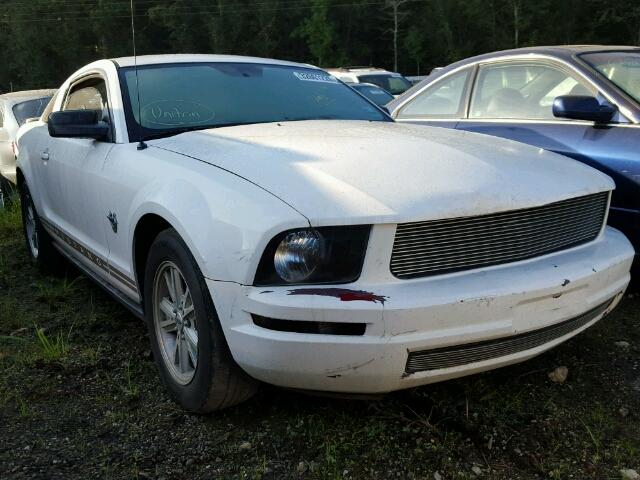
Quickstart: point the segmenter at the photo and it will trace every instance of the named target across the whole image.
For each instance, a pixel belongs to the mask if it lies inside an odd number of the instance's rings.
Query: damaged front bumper
[[[629,271],[634,252],[627,239],[615,229],[607,228],[597,240],[589,244],[535,259],[489,268],[413,280],[398,280],[376,274],[370,263],[378,263],[374,251],[367,257],[363,274],[357,283],[344,286],[257,287],[207,280],[224,331],[234,359],[251,376],[268,383],[292,388],[349,393],[381,393],[449,379],[523,361],[563,342],[592,325],[616,306],[629,281]],[[325,327],[334,323],[364,325],[362,330],[346,329],[350,334],[326,334],[334,331]],[[290,322],[276,327],[253,321],[256,317]],[[301,330],[297,327],[305,321],[320,327]]]

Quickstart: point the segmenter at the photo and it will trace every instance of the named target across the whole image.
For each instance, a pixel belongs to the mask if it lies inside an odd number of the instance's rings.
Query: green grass
[[[52,337],[47,336],[43,328],[36,327],[35,328],[35,332],[43,359],[46,361],[58,361],[63,360],[67,356],[69,349],[69,345],[68,338],[70,334],[65,337],[61,332]]]
[[[28,261],[21,230],[19,208],[0,212],[0,449],[0,469],[8,479],[20,472],[26,478],[118,478],[346,479],[433,479],[436,471],[445,479],[619,479],[620,468],[640,469],[640,298],[627,298],[614,313],[570,342],[523,364],[436,385],[395,393],[370,403],[313,397],[273,387],[264,387],[253,400],[234,408],[207,416],[186,415],[169,400],[152,361],[144,325],[72,268],[55,276],[43,276]],[[567,365],[571,374],[564,386],[550,382],[546,374],[558,365]],[[627,350],[614,346],[621,339],[632,344]],[[252,445],[247,451],[237,448],[246,441]],[[482,468],[481,478],[473,474],[472,467]],[[630,412],[625,418],[618,412],[622,406]]]

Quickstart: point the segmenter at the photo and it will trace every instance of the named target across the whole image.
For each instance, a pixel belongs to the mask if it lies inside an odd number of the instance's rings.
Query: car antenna
[[[142,132],[142,123],[141,110],[140,95],[139,82],[137,60],[136,49],[135,32],[134,11],[134,7],[133,0],[130,0],[131,25],[132,35],[134,66],[136,82],[136,87],[138,110],[138,126],[139,142],[137,146],[137,150],[143,150],[147,148],[147,144],[143,141]]]

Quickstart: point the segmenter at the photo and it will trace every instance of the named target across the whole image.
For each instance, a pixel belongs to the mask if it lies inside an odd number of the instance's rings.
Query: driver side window
[[[101,112],[104,120],[108,120],[108,106],[106,89],[106,85],[103,79],[99,78],[93,78],[79,83],[72,87],[61,110],[93,110]]]
[[[469,117],[477,119],[516,119],[539,120],[562,120],[555,117],[552,111],[553,100],[558,96],[571,95],[595,96],[598,92],[590,85],[585,83],[557,66],[538,63],[512,62],[486,65],[480,66],[472,98]]]
[[[71,110],[91,110],[99,112],[101,120],[111,125],[109,110],[107,90],[105,80],[96,76],[79,82],[72,86],[61,108],[62,111]],[[113,133],[112,131],[109,138],[112,138]]]

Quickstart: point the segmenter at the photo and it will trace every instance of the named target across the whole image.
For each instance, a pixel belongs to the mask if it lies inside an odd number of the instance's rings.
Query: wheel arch
[[[140,296],[144,296],[144,287],[145,271],[148,255],[151,247],[154,241],[161,232],[170,228],[174,228],[172,224],[161,215],[154,213],[148,213],[140,217],[134,228],[132,250],[132,255],[135,278],[137,283]]]

